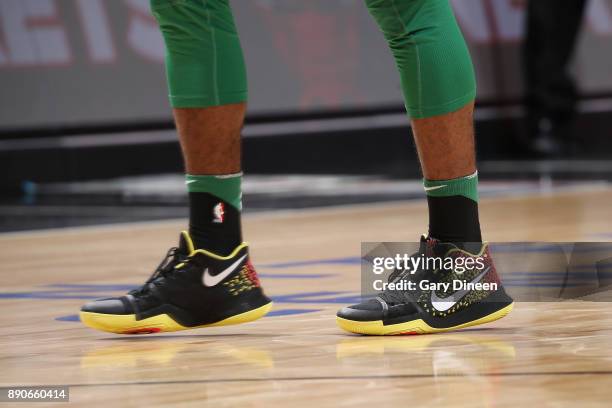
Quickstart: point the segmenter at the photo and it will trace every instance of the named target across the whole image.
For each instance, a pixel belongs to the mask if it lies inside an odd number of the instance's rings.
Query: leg
[[[444,242],[481,242],[477,203],[478,199],[473,128],[473,102],[476,91],[474,73],[470,55],[448,0],[365,0],[370,12],[380,26],[393,54],[400,74],[407,110],[411,117],[420,160],[424,175],[430,214],[430,235]]]
[[[401,75],[407,110],[412,117],[412,124],[425,181],[430,217],[429,238],[422,238],[419,251],[411,257],[419,259],[442,258],[444,263],[449,259],[463,263],[469,262],[480,265],[467,271],[452,265],[435,268],[421,266],[413,270],[405,266],[393,265],[389,279],[391,284],[374,298],[340,310],[336,317],[340,327],[350,332],[379,335],[436,333],[494,321],[506,315],[512,309],[513,301],[504,291],[494,266],[486,243],[482,245],[478,215],[478,201],[473,128],[473,102],[475,95],[475,82],[470,56],[449,4],[448,0],[366,0],[367,5],[381,28],[391,48]],[[467,283],[493,283],[489,290],[459,290]],[[419,286],[424,282],[445,282],[453,287],[433,290]],[[407,255],[399,251],[386,255],[392,260]]]
[[[185,169],[188,174],[233,174],[241,172],[241,133],[246,107],[245,103],[234,104],[204,108],[175,108],[173,112],[185,163]]]
[[[240,220],[240,180],[240,133],[243,122],[247,92],[246,76],[243,56],[231,9],[227,0],[187,1],[173,4],[167,0],[152,0],[152,10],[159,23],[167,49],[166,64],[170,98],[185,160],[190,204],[190,234],[196,247],[227,255],[241,243]]]
[[[242,242],[240,218],[241,202],[241,131],[246,105],[241,103],[205,108],[174,108],[174,114],[185,162],[187,187],[189,192],[190,211],[189,222],[189,232],[196,248],[205,248],[219,254],[227,255]]]
[[[424,184],[427,195],[429,214],[429,235],[445,242],[465,243],[472,242],[478,243],[482,240],[481,235],[478,210],[477,176],[473,124],[473,101],[456,112],[429,118],[413,119],[412,126],[423,172],[425,179]]]
[[[152,0],[152,10],[161,27],[167,50],[166,63],[170,95],[187,171],[186,180],[190,202],[190,233],[183,231],[177,248],[172,248],[153,274],[143,286],[121,297],[90,302],[81,309],[81,321],[88,326],[100,330],[124,334],[151,333],[243,323],[260,318],[270,310],[271,302],[262,291],[257,275],[250,261],[247,244],[241,242],[240,221],[241,198],[240,147],[240,132],[245,112],[246,80],[243,57],[228,0]]]

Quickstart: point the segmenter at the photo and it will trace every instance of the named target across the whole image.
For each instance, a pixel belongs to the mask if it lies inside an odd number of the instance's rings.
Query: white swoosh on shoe
[[[469,290],[460,290],[445,298],[438,297],[435,291],[432,291],[431,296],[431,301],[432,307],[438,311],[443,312],[448,310],[451,308],[471,291]],[[488,266],[478,275],[471,281],[468,283],[476,283],[480,281],[486,274],[490,270],[491,266]]]
[[[203,284],[207,287],[211,287],[215,286],[225,279],[228,276],[235,271],[235,270],[242,262],[247,256],[247,253],[231,265],[218,274],[214,275],[210,275],[209,268],[205,268],[203,275]]]

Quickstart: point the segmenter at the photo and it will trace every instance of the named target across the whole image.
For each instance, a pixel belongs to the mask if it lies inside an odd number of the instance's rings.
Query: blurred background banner
[[[163,44],[147,0],[1,0],[0,8],[0,134],[11,138],[9,130],[69,126],[83,126],[168,121],[170,116],[163,70]],[[325,110],[364,109],[402,105],[399,79],[387,46],[361,0],[254,0],[232,2],[246,56],[249,72],[251,115],[273,115],[287,113],[307,113]],[[495,103],[518,102],[522,96],[521,39],[523,35],[524,9],[510,0],[454,0],[453,4],[474,58],[479,82],[479,101]],[[612,96],[612,55],[609,51],[609,43],[612,38],[612,0],[590,0],[573,67],[581,96]]]

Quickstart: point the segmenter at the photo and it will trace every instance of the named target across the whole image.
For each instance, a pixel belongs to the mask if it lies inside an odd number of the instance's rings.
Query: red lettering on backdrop
[[[63,66],[69,64],[72,60],[70,49],[64,28],[58,18],[56,2],[52,0],[1,0],[0,5],[0,26],[4,37],[2,45],[4,52],[2,65],[14,67],[51,66]]]
[[[101,64],[104,63],[112,63],[116,61],[116,53],[113,35],[113,26],[110,25],[105,5],[103,0],[76,0],[75,3],[83,32],[88,51],[89,60],[93,63]]]
[[[162,37],[155,19],[151,14],[148,0],[124,0],[129,9],[129,23],[127,34],[127,41],[131,48],[139,55],[147,59],[157,62],[163,62],[164,58],[165,50]]]

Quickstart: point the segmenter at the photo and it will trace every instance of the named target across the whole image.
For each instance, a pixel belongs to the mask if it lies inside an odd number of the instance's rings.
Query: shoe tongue
[[[182,231],[179,238],[179,242],[178,249],[179,253],[187,256],[191,254],[194,250],[195,249],[193,243],[192,239],[187,231]]]
[[[426,247],[425,252],[428,256],[445,256],[450,250],[455,249],[459,249],[467,252],[471,254],[476,254],[480,252],[483,245],[484,244],[476,242],[462,243],[458,244],[449,242],[441,242],[435,238],[423,236],[421,240],[421,248]]]
[[[441,242],[435,238],[423,235],[421,238],[421,251],[427,255],[425,256],[439,257],[443,257],[447,254],[449,250],[458,248],[458,246],[452,243],[445,243]]]

